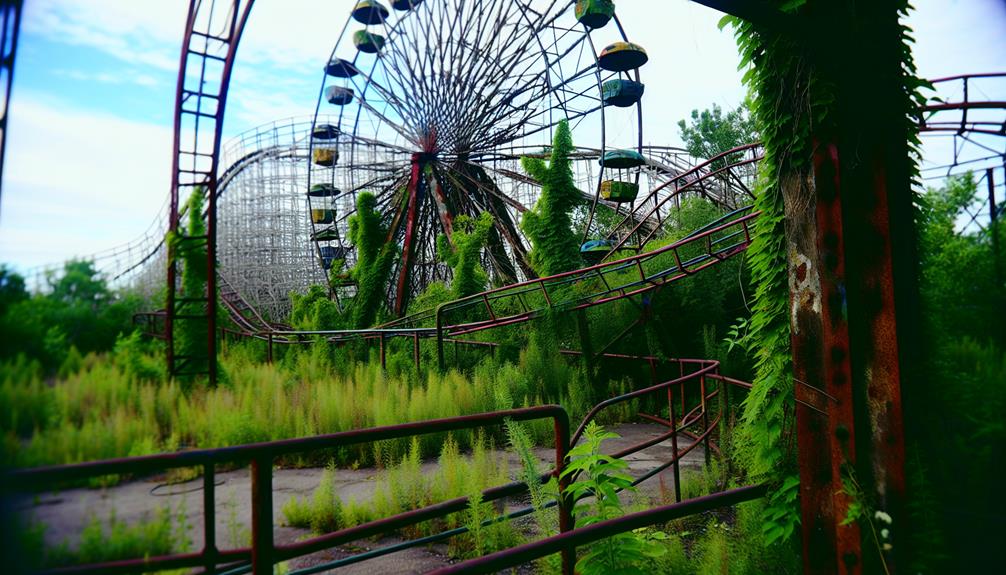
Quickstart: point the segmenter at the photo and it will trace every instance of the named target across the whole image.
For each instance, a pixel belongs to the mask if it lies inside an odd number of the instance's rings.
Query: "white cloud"
[[[72,255],[83,255],[100,251],[131,240],[144,232],[157,214],[169,192],[173,133],[170,127],[125,120],[113,116],[75,109],[65,103],[32,93],[15,92],[12,102],[0,224],[0,260],[13,262],[23,267],[61,261]]]
[[[23,28],[26,33],[40,36],[54,42],[95,48],[130,64],[149,66],[163,71],[176,71],[187,12],[187,2],[156,0],[87,0],[34,0],[26,4]],[[255,4],[243,37],[239,60],[242,64],[255,66],[266,65],[289,71],[320,70],[354,4],[353,0],[321,2],[310,0],[260,1]],[[231,2],[217,2],[217,10],[213,15],[213,31],[218,32]]]
[[[112,0],[91,0],[84,2],[69,0],[36,0],[26,3],[23,25],[25,34],[34,34],[55,42],[98,49],[127,63],[168,71],[176,70],[186,12],[184,4],[156,1],[123,2]]]
[[[114,85],[132,84],[144,87],[157,87],[165,84],[154,76],[133,69],[116,72],[100,71],[86,71],[79,69],[66,69],[58,68],[51,71],[53,75],[83,82],[90,82]]]

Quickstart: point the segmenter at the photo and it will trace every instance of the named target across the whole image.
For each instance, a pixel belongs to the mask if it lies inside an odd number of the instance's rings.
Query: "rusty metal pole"
[[[573,500],[566,493],[569,481],[567,477],[561,477],[567,463],[568,453],[571,448],[570,430],[568,418],[564,413],[560,416],[556,416],[554,420],[556,459],[555,475],[558,479],[559,495],[558,505],[559,509],[559,529],[561,534],[575,528],[575,519],[572,513]],[[568,546],[561,551],[563,575],[573,575],[576,558],[576,546]]]
[[[799,453],[801,520],[803,533],[804,574],[859,573],[862,563],[859,558],[860,532],[857,524],[841,525],[850,501],[841,491],[843,466],[855,464],[855,429],[847,321],[845,310],[845,261],[838,148],[831,142],[817,145],[813,156],[814,176],[805,178],[793,175],[781,183],[786,209],[786,230],[789,258],[790,314]]]
[[[709,427],[708,406],[706,394],[707,393],[706,384],[706,379],[703,374],[700,378],[701,410],[702,414],[703,430],[705,437],[703,442],[704,446],[704,451],[705,467],[707,471],[711,468],[711,463],[710,434],[708,433]]]

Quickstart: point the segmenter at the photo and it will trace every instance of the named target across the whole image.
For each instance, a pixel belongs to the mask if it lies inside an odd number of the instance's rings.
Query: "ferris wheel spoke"
[[[540,194],[540,186],[521,171],[520,158],[548,147],[545,136],[563,119],[580,132],[600,129],[602,141],[596,148],[605,150],[602,82],[619,74],[601,70],[590,30],[574,19],[574,0],[428,0],[406,10],[388,11],[354,35],[356,74],[345,80],[355,93],[351,102],[340,109],[340,125],[345,131],[333,144],[346,153],[326,169],[309,172],[344,190],[343,203],[363,191],[374,191],[388,236],[400,252],[387,293],[391,307],[400,314],[425,284],[450,277],[451,268],[437,259],[436,246],[439,233],[455,241],[456,218],[488,212],[494,217],[488,244],[480,257],[494,281],[510,282],[535,276],[527,257],[529,246],[516,222]],[[577,187],[603,172],[592,167],[600,151],[578,150]],[[344,237],[348,216],[335,221],[340,241]]]
[[[526,275],[531,270],[527,258],[527,249],[521,241],[511,210],[518,213],[527,210],[503,193],[480,164],[464,162],[447,169],[444,173],[451,186],[472,198],[474,208],[469,215],[475,216],[482,211],[487,211],[493,216],[495,224],[493,229],[506,240]],[[506,260],[507,256],[501,244],[495,247],[490,243],[488,244],[496,259]],[[516,270],[512,264],[505,266],[500,264],[500,269],[509,274],[515,274]]]

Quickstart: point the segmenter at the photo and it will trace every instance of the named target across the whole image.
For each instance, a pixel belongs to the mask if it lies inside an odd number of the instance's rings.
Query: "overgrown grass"
[[[561,402],[577,415],[588,409],[590,394],[581,369],[546,349],[548,342],[532,344],[513,363],[486,358],[468,375],[456,371],[391,374],[375,362],[336,366],[331,349],[322,345],[288,352],[279,364],[262,364],[248,348],[235,347],[220,360],[227,375],[215,389],[195,386],[187,392],[178,383],[159,381],[159,359],[125,343],[109,356],[89,355],[81,360],[79,370],[56,382],[45,382],[34,363],[18,360],[0,365],[0,433],[3,439],[0,464],[18,467],[59,464],[194,448],[209,448],[316,435],[354,429],[493,411],[498,390],[505,390],[516,407]],[[281,464],[320,464],[332,459],[339,465],[366,465],[394,462],[409,450],[408,439],[371,446],[362,445],[285,460]],[[536,442],[551,442],[552,430],[549,420],[527,424]],[[423,456],[438,454],[444,436],[424,436],[418,439]],[[454,438],[462,450],[473,449],[473,432],[460,432]],[[622,380],[612,385],[624,391],[628,383]]]
[[[55,546],[44,546],[45,525],[35,523],[20,531],[21,537],[19,549],[22,558],[30,569],[53,568],[64,566],[157,556],[188,551],[191,546],[188,537],[189,526],[182,510],[176,516],[167,506],[159,508],[152,516],[145,516],[136,524],[130,524],[118,519],[113,509],[105,521],[93,516],[80,534],[80,542],[74,547],[66,540]]]
[[[420,442],[414,437],[407,453],[398,461],[387,464],[378,479],[373,496],[369,501],[351,501],[344,503],[336,492],[334,466],[326,468],[317,487],[309,498],[292,497],[282,508],[286,523],[291,526],[311,529],[314,533],[326,533],[368,522],[381,517],[387,517],[458,497],[469,496],[472,502],[466,511],[404,528],[403,534],[408,537],[420,537],[463,526],[470,531],[451,539],[450,551],[453,557],[475,556],[519,544],[522,538],[510,523],[506,521],[483,525],[484,521],[498,517],[499,511],[493,503],[481,501],[481,491],[510,482],[509,470],[505,460],[496,457],[490,440],[480,433],[475,439],[470,456],[462,455],[457,441],[449,434],[445,440],[435,469],[423,469]]]

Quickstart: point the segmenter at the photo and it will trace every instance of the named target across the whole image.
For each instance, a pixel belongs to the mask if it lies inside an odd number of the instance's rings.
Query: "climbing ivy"
[[[186,201],[186,222],[176,231],[168,234],[167,241],[175,257],[180,261],[181,283],[178,297],[183,303],[177,305],[178,315],[197,315],[203,313],[205,304],[198,300],[206,295],[208,272],[208,259],[206,238],[207,226],[204,216],[205,189],[197,186]],[[204,319],[190,318],[176,323],[175,334],[177,348],[176,353],[191,358],[188,370],[201,371],[205,369],[208,355],[207,340],[208,321]]]
[[[357,198],[356,213],[349,218],[349,237],[356,249],[357,261],[350,274],[357,284],[357,292],[350,306],[350,323],[354,329],[362,329],[371,326],[375,321],[382,305],[392,267],[397,253],[394,245],[387,241],[388,232],[381,220],[381,214],[376,210],[377,199],[372,193],[362,193]]]
[[[521,221],[521,226],[533,246],[529,256],[531,265],[539,275],[547,276],[579,268],[582,262],[579,252],[579,241],[572,227],[571,212],[581,201],[581,196],[575,185],[569,157],[573,144],[568,122],[564,120],[558,124],[554,137],[549,164],[540,158],[522,157],[521,163],[525,171],[541,185],[541,195],[533,208],[525,213]]]
[[[788,443],[793,437],[786,432],[793,419],[793,390],[788,307],[787,253],[782,182],[786,177],[799,177],[808,173],[811,147],[811,126],[814,115],[822,116],[829,99],[821,91],[800,45],[791,37],[763,29],[743,20],[727,17],[720,23],[733,25],[741,57],[741,67],[748,67],[743,80],[752,93],[752,115],[766,151],[759,167],[755,206],[760,213],[748,252],[752,282],[755,287],[747,337],[754,356],[756,373],[751,391],[745,401],[738,438],[742,462],[752,477],[775,484],[762,518],[768,544],[789,539],[800,521],[796,503],[799,485],[793,457],[789,456]],[[786,9],[793,10],[805,2],[786,2]]]
[[[459,216],[454,222],[454,230],[450,241],[445,234],[438,236],[437,249],[439,258],[453,268],[453,280],[451,286],[451,294],[454,299],[459,299],[484,290],[488,280],[488,276],[480,264],[481,251],[485,247],[493,222],[490,212],[482,212],[477,219],[466,216]]]

